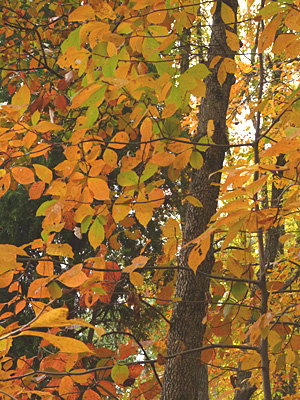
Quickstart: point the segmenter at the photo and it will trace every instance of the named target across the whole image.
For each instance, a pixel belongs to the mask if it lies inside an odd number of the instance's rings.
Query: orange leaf
[[[117,149],[121,149],[126,146],[126,145],[129,141],[129,137],[127,133],[125,131],[121,131],[116,134],[111,141],[110,146],[112,148]],[[115,143],[115,142],[119,142],[120,143]]]
[[[156,294],[156,303],[160,305],[164,305],[168,303],[168,301],[172,296],[175,288],[171,285],[168,285],[164,287]]]
[[[106,396],[110,394],[110,395],[113,394],[116,398],[117,394],[116,391],[116,387],[112,382],[103,380],[98,383],[97,388],[101,394],[105,395]]]
[[[8,271],[6,271],[0,275],[0,288],[4,288],[8,286],[9,286],[12,281],[14,276],[14,272]]]
[[[41,278],[35,280],[30,284],[28,292],[28,297],[37,298],[49,298],[51,297],[49,291],[47,287],[48,281],[46,278]]]
[[[15,180],[19,183],[25,185],[29,184],[33,182],[34,182],[34,175],[33,171],[26,167],[14,167],[12,170],[12,174]]]
[[[39,199],[43,193],[45,189],[45,182],[43,181],[38,181],[40,182],[36,182],[30,187],[29,191],[29,195],[31,199]]]
[[[129,276],[130,280],[133,285],[138,287],[142,287],[144,279],[142,275],[140,273],[136,272],[131,272]]]
[[[90,19],[94,19],[95,17],[95,12],[93,8],[91,6],[87,5],[82,5],[73,11],[69,16],[69,20],[70,22],[77,21],[84,21]]]
[[[94,391],[90,389],[87,389],[84,393],[82,399],[85,400],[101,400],[101,397]]]
[[[93,194],[95,199],[100,200],[110,200],[110,198],[109,194],[110,194],[108,185],[107,184],[103,179],[97,178],[88,178],[88,186],[90,190],[91,190]]]
[[[53,262],[45,260],[41,260],[38,264],[36,268],[36,270],[39,275],[46,276],[51,276],[55,273],[54,272]]]
[[[74,266],[69,270],[63,273],[58,279],[60,282],[69,287],[77,287],[84,283],[88,278],[84,272],[82,272],[83,264],[79,264]]]
[[[214,355],[214,349],[212,348],[208,349],[207,349],[201,352],[201,362],[204,363],[209,363],[212,359]]]
[[[151,162],[160,166],[167,166],[171,164],[175,159],[175,155],[170,153],[164,152],[160,152],[162,153],[157,153],[151,158]]]
[[[123,273],[129,273],[134,271],[135,269],[142,268],[145,266],[149,259],[149,257],[143,256],[138,256],[132,260],[132,264],[128,266],[123,269]]]
[[[63,376],[60,382],[59,387],[59,395],[62,397],[69,395],[72,393],[73,393],[73,386],[74,384],[72,379],[68,376]]]

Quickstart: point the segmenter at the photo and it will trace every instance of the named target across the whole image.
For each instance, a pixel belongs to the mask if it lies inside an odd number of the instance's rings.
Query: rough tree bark
[[[230,73],[221,87],[217,77],[218,68],[221,61],[220,60],[206,79],[206,96],[200,105],[198,131],[195,141],[207,134],[207,125],[209,120],[213,120],[214,126],[213,142],[221,146],[209,148],[204,155],[204,163],[201,169],[192,171],[191,176],[190,193],[202,202],[203,208],[187,205],[183,234],[184,238],[183,244],[187,243],[200,235],[205,231],[210,220],[216,211],[219,192],[218,185],[211,184],[220,182],[221,174],[216,172],[222,168],[225,154],[228,144],[226,122],[226,118],[231,87],[234,82],[234,78]],[[205,259],[200,266],[196,275],[191,271],[179,270],[176,285],[176,296],[183,299],[174,305],[169,332],[168,343],[168,355],[181,351],[184,345],[185,350],[201,347],[205,330],[205,326],[202,322],[206,314],[206,294],[209,289],[209,281],[201,272],[211,273],[214,261],[212,245]],[[161,400],[208,400],[208,380],[206,367],[200,365],[200,353],[196,352],[190,356],[178,357],[167,361],[165,372]],[[234,59],[234,52],[227,46],[225,28],[232,31],[236,31],[236,26],[224,25],[221,16],[221,1],[217,0],[216,9],[213,19],[207,65],[217,56]],[[181,252],[178,265],[187,267],[191,247],[185,247]],[[237,14],[238,0],[226,0],[225,3]]]

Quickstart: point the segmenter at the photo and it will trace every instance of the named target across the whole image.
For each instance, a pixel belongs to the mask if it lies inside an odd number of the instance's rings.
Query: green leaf
[[[91,226],[91,227],[88,234],[89,241],[93,248],[95,249],[103,242],[105,235],[104,228],[102,224],[100,223],[98,218],[96,218]]]
[[[282,11],[284,11],[291,8],[286,4],[280,4],[280,2],[276,2],[278,1],[274,2],[271,2],[262,9],[260,11],[258,14],[259,15],[266,19],[272,17]]]
[[[108,86],[104,85],[87,99],[80,107],[89,107],[97,103],[98,107],[104,100],[104,98],[107,87]]]
[[[69,47],[75,46],[78,49],[76,50],[80,50],[81,44],[81,42],[79,34],[81,27],[80,25],[80,27],[75,30],[76,31],[71,32],[67,39],[63,42],[61,46],[61,50],[63,54],[66,52]]]
[[[202,144],[200,143],[207,144],[214,144],[214,143],[211,137],[205,136],[204,136],[199,139],[198,144]],[[203,151],[203,152],[207,150],[209,146],[201,146],[197,145],[197,150],[199,151]]]
[[[36,216],[43,216],[46,214],[44,214],[46,209],[56,202],[58,201],[56,200],[49,200],[51,201],[47,201],[42,204],[41,205],[36,212]]]
[[[81,233],[86,233],[89,227],[93,217],[94,216],[90,215],[86,217],[85,217],[81,223]]]
[[[101,287],[91,287],[91,290],[95,293],[99,294],[100,295],[105,295],[108,293]]]
[[[118,175],[117,180],[118,184],[122,186],[130,186],[137,185],[139,181],[139,178],[137,174],[133,171],[123,171]]]
[[[190,163],[192,167],[192,168],[196,169],[200,169],[202,167],[203,163],[203,158],[200,152],[196,151],[193,151],[190,157]]]
[[[115,383],[119,384],[123,384],[123,382],[127,379],[129,375],[129,371],[128,367],[124,365],[120,365],[116,364],[117,365],[114,365],[111,371],[111,376]]]
[[[92,127],[97,120],[99,115],[99,112],[98,107],[96,107],[93,103],[88,109],[86,113],[86,117],[88,118],[88,126],[86,127]],[[96,92],[97,93],[99,94],[100,93]]]
[[[103,76],[106,77],[114,77],[118,62],[118,58],[117,55],[113,55],[115,56],[110,57],[102,67]]]
[[[156,173],[158,169],[158,165],[150,162],[148,163],[147,163],[141,177],[140,182],[142,183],[151,177]]]
[[[202,63],[200,63],[196,65],[189,68],[183,75],[191,76],[198,79],[205,79],[210,73],[210,72],[206,65]]]
[[[54,281],[48,285],[48,289],[52,298],[55,299],[57,299],[61,297],[62,295],[62,290],[58,283]]]
[[[231,291],[232,296],[238,301],[242,300],[246,294],[248,289],[248,286],[243,282],[237,282],[233,284]]]

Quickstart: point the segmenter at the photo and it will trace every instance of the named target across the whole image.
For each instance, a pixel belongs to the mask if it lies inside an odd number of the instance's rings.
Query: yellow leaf
[[[231,225],[230,229],[227,234],[226,238],[224,241],[221,249],[224,250],[229,244],[236,236],[240,230],[243,225],[245,221],[246,217],[243,217],[237,222],[232,225]]]
[[[292,30],[299,31],[300,22],[300,18],[299,11],[297,8],[291,8],[286,17],[284,21],[284,23],[288,28]]]
[[[203,159],[202,154],[198,151],[193,151],[190,156],[190,160],[189,161],[192,167],[192,168],[196,169],[200,169],[202,167],[203,163]]]
[[[227,30],[226,31],[226,40],[227,44],[232,51],[239,51],[240,45],[239,39],[237,35],[234,33]]]
[[[43,332],[29,331],[24,331],[16,336],[34,336],[41,337],[47,341],[54,346],[60,349],[61,352],[70,353],[90,353],[95,354],[87,346],[87,345],[80,341],[72,338],[67,337],[57,336],[47,333]]]
[[[290,33],[288,34],[282,34],[278,36],[276,40],[272,49],[272,51],[274,54],[278,54],[282,53],[285,49],[295,41],[296,41],[296,37],[294,34]]]
[[[37,164],[33,164],[33,166],[35,170],[36,175],[43,181],[49,184],[52,180],[53,178],[53,174],[51,170],[45,166],[43,165]]]
[[[272,19],[270,23],[269,23],[261,34],[258,43],[258,53],[262,53],[264,51],[272,44],[276,34],[278,28],[283,17],[283,13],[279,13],[274,19]]]
[[[174,115],[174,114],[177,110],[177,106],[174,104],[167,104],[163,109],[162,114],[162,118],[167,118],[173,115]]]
[[[93,8],[91,6],[87,5],[83,5],[74,10],[69,16],[69,22],[78,21],[84,21],[90,19],[94,19],[95,17],[95,12]]]
[[[242,370],[246,370],[259,367],[260,365],[260,356],[258,353],[254,352],[253,353],[247,354],[244,357],[242,361],[241,368]]]
[[[221,15],[222,19],[225,24],[231,24],[235,23],[235,13],[232,9],[232,8],[227,5],[226,3],[222,2],[221,5]]]
[[[83,320],[78,318],[74,319],[68,319],[68,309],[61,307],[62,308],[53,309],[46,311],[46,310],[39,316],[37,320],[30,324],[30,328],[51,327],[62,327],[75,325],[80,326],[84,326],[95,330],[99,337],[105,333],[105,329],[96,327],[89,323]]]
[[[221,59],[223,57],[219,56],[217,56],[213,58],[210,64],[209,68],[212,69],[214,68]]]
[[[290,349],[287,349],[286,363],[291,364],[293,364],[296,358],[296,356],[295,352]]]
[[[138,287],[142,287],[143,283],[143,277],[140,273],[136,272],[131,272],[129,276],[130,280],[133,285]]]
[[[154,9],[154,12],[148,14],[147,16],[147,20],[151,23],[155,25],[161,24],[165,19],[167,15],[167,11],[166,10],[162,10],[156,11]],[[162,2],[161,4],[163,4]]]
[[[97,17],[101,19],[105,19],[110,18],[108,19],[114,20],[116,17],[116,15],[114,11],[111,6],[110,6],[106,0],[90,0],[89,2],[95,11],[95,13],[97,16]]]
[[[53,123],[46,121],[42,121],[33,127],[36,131],[43,133],[46,132],[53,130],[55,130],[59,131],[63,129],[63,127],[54,123]]]
[[[210,246],[210,236],[206,236],[208,237],[203,237],[203,240],[199,241],[199,245],[194,246],[190,253],[188,261],[188,264],[192,270],[196,273],[197,270],[200,265],[205,258]]]
[[[82,272],[83,265],[82,264],[78,264],[74,266],[69,270],[63,273],[58,279],[60,282],[69,287],[77,287],[84,283],[88,278],[84,272]]]
[[[29,105],[30,101],[30,89],[25,85],[24,85],[20,87],[16,93],[12,98],[11,103],[13,105]]]
[[[209,120],[207,124],[207,134],[210,138],[213,134],[215,129],[214,125],[214,121],[213,120]]]
[[[9,350],[11,346],[12,342],[12,338],[10,337],[9,337],[6,339],[1,339],[1,332],[5,330],[3,327],[0,327],[0,356],[3,357]]]
[[[236,71],[236,64],[235,60],[234,60],[230,58],[226,57],[222,62],[223,65],[227,73],[229,73],[234,74]]]
[[[52,299],[57,299],[61,298],[63,293],[61,288],[58,284],[57,282],[53,281],[48,285],[48,289]]]
[[[117,167],[118,157],[116,152],[110,149],[106,149],[104,152],[103,157],[103,159],[105,163],[106,164],[112,168],[116,168]]]
[[[151,119],[147,117],[148,118],[145,118],[141,125],[140,131],[142,139],[142,141],[147,141],[152,137],[153,125]]]
[[[34,175],[33,171],[26,167],[16,167],[12,168],[12,174],[15,180],[19,183],[25,185],[29,184],[33,182],[34,182]]]
[[[228,254],[227,263],[227,268],[231,273],[239,278],[241,277],[244,272],[244,267],[234,258],[229,255]]]
[[[196,198],[193,196],[189,195],[188,197],[187,195],[185,199],[190,203],[196,207],[203,207],[202,203]]]
[[[51,255],[60,256],[66,257],[73,258],[74,254],[70,245],[69,244],[65,244],[58,243],[54,244],[49,244],[47,247],[47,251],[46,249],[47,254]]]
[[[116,204],[116,202],[113,206],[112,215],[115,222],[117,222],[121,221],[127,216],[131,209],[131,206],[124,204]]]
[[[270,346],[274,348],[280,341],[281,343],[281,339],[280,336],[276,331],[272,330],[271,330],[268,336],[268,342]]]

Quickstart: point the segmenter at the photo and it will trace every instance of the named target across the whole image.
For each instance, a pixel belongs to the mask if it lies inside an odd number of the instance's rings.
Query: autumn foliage
[[[299,246],[300,98],[299,93],[300,1],[274,1],[261,5],[256,2],[241,3],[237,17],[226,1],[197,2],[192,0],[81,1],[33,1],[1,0],[0,29],[1,108],[0,115],[0,206],[10,219],[14,204],[5,209],[9,196],[25,196],[38,227],[38,235],[24,235],[22,243],[1,238],[0,251],[0,399],[90,400],[107,399],[159,399],[166,361],[170,358],[192,356],[193,351],[180,342],[176,354],[167,353],[167,337],[173,305],[183,300],[175,294],[178,255],[182,248],[182,230],[185,206],[206,207],[189,188],[191,172],[202,168],[207,149],[222,146],[214,143],[215,122],[210,118],[205,133],[197,137],[198,107],[205,99],[207,78],[216,67],[220,89],[227,79],[235,78],[227,113],[228,141],[217,210],[204,233],[184,246],[192,246],[188,261],[190,273],[195,275],[212,245],[216,261],[212,273],[203,276],[210,279],[210,291],[205,294],[205,317],[202,322],[206,329],[199,365],[208,364],[211,399],[233,398],[235,391],[246,383],[260,399],[268,399],[267,379],[274,399],[297,399],[300,362]],[[217,56],[207,63],[211,20],[219,3],[226,30],[227,46],[236,54],[235,59]],[[30,216],[15,205],[20,221]],[[237,23],[238,36],[229,28]],[[7,226],[0,220],[0,229],[6,233]],[[246,379],[239,380],[241,371],[247,372]],[[181,64],[187,57],[188,69]]]

